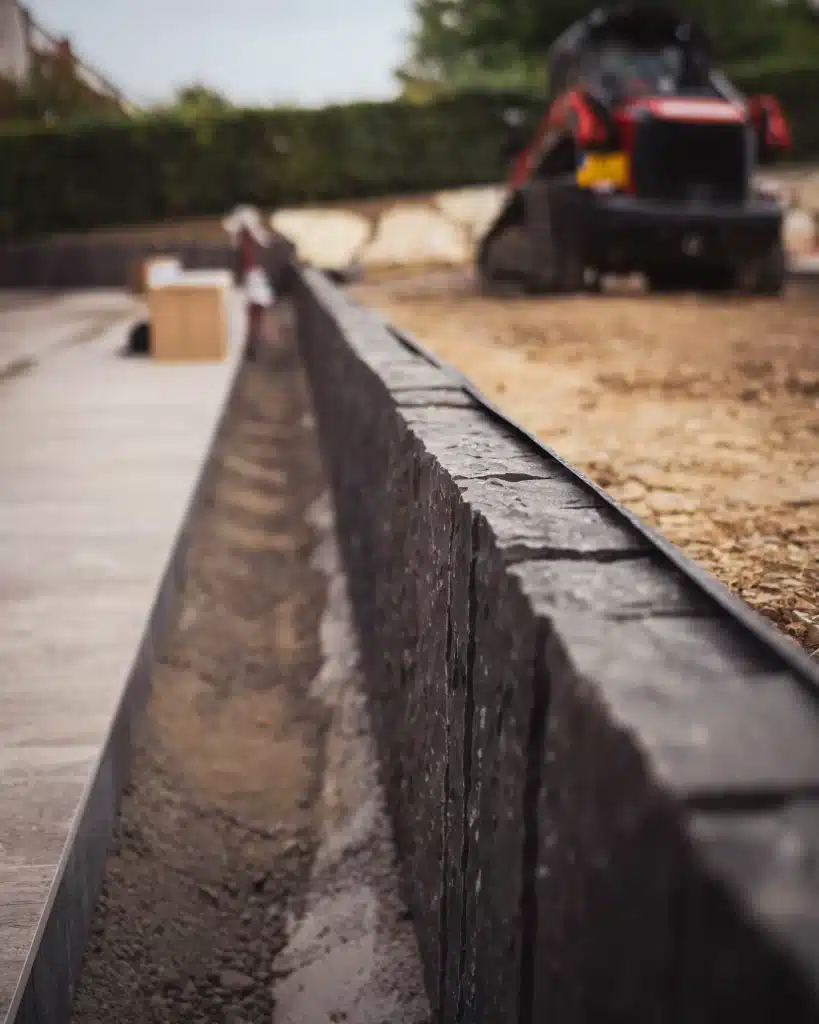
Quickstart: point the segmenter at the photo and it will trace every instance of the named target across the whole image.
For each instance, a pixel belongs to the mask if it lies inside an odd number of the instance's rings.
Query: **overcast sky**
[[[228,94],[236,103],[261,104],[295,101],[311,104],[362,98],[381,98],[395,93],[391,71],[403,57],[411,21],[409,0],[242,0],[29,0],[28,5],[37,20],[53,34],[70,36],[78,53],[137,103],[166,99],[178,86],[200,80]]]

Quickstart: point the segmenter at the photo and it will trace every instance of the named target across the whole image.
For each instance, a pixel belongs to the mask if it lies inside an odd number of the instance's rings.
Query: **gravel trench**
[[[305,383],[286,310],[262,363],[245,366],[228,424],[219,443],[216,473],[195,531],[179,618],[153,682],[152,697],[139,733],[132,779],[123,803],[74,1007],[73,1024],[205,1024],[242,1024],[344,1020],[351,1024],[423,1024],[426,1014],[411,923],[395,887],[392,845],[371,763],[352,781],[369,781],[366,791],[350,787],[347,766],[371,757],[351,626],[344,620],[328,642],[326,618],[344,607],[344,581],[334,551],[332,520]],[[321,919],[321,868],[315,856],[367,801],[368,822],[336,847],[329,884],[352,879],[354,897],[363,891],[369,901],[348,903],[346,916]],[[351,944],[359,950],[342,978],[321,972],[323,962]],[[321,1015],[309,1016],[302,977],[314,979],[318,970]],[[303,934],[322,922],[321,941],[306,945]],[[341,667],[332,672],[333,647],[344,649]]]

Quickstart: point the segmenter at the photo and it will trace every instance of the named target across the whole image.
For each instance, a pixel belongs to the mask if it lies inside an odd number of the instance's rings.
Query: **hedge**
[[[218,214],[242,201],[268,208],[322,201],[403,194],[497,181],[503,173],[504,114],[511,104],[519,107],[531,123],[543,113],[543,99],[502,92],[461,94],[426,105],[392,102],[329,107],[319,110],[246,110],[211,119],[183,120],[164,117],[53,128],[19,126],[0,135],[0,236],[18,237]],[[819,93],[819,70],[798,69],[736,82],[748,92],[772,92],[780,97],[796,129],[795,158],[819,155],[819,126],[812,106]]]
[[[500,156],[504,131],[503,112],[511,101],[536,109],[533,99],[495,94],[458,96],[427,105],[372,103],[311,110],[246,110],[221,117],[187,121],[168,118],[138,119],[118,124],[86,124],[64,129],[20,129],[0,135],[0,234],[17,236],[217,214],[242,201],[269,208],[328,200],[425,191],[496,179],[501,172]]]

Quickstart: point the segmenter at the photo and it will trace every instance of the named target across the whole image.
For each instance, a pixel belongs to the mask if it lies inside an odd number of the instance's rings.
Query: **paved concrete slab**
[[[42,294],[14,291],[0,292],[0,381],[9,376],[28,371],[39,361],[53,352],[75,345],[79,345],[97,338],[104,329],[133,317],[137,307],[133,298],[122,292],[102,290],[95,292],[53,294]]]
[[[160,638],[157,623],[170,609],[167,570],[177,556],[189,510],[238,367],[241,310],[233,301],[230,358],[219,364],[169,365],[118,356],[137,305],[124,294],[96,293],[0,303],[0,366],[23,357],[33,360],[27,370],[0,378],[0,849],[0,1019],[54,1019],[54,1000],[43,995],[36,950],[49,928],[41,918],[62,889],[70,888],[75,908],[60,928],[65,957],[75,961],[82,936],[71,933],[78,904],[89,912],[94,880],[86,877],[116,801],[116,776],[106,752],[136,662],[146,667]],[[108,802],[102,811],[89,805],[104,791]],[[72,850],[80,842],[89,844],[89,851]],[[37,984],[27,984],[33,967]],[[154,607],[160,592],[165,607]]]

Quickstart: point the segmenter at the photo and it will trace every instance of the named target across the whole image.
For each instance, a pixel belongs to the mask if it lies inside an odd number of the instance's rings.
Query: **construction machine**
[[[642,274],[652,289],[739,290],[747,294],[779,295],[786,279],[782,204],[776,194],[756,184],[757,172],[789,150],[792,135],[779,103],[773,96],[746,97],[712,66],[712,46],[703,28],[671,9],[631,2],[612,11],[597,10],[567,30],[549,50],[549,97],[546,114],[526,144],[511,142],[509,185],[503,206],[477,247],[477,276],[484,290],[493,294],[510,288],[538,293],[570,293],[597,287],[606,275]]]

